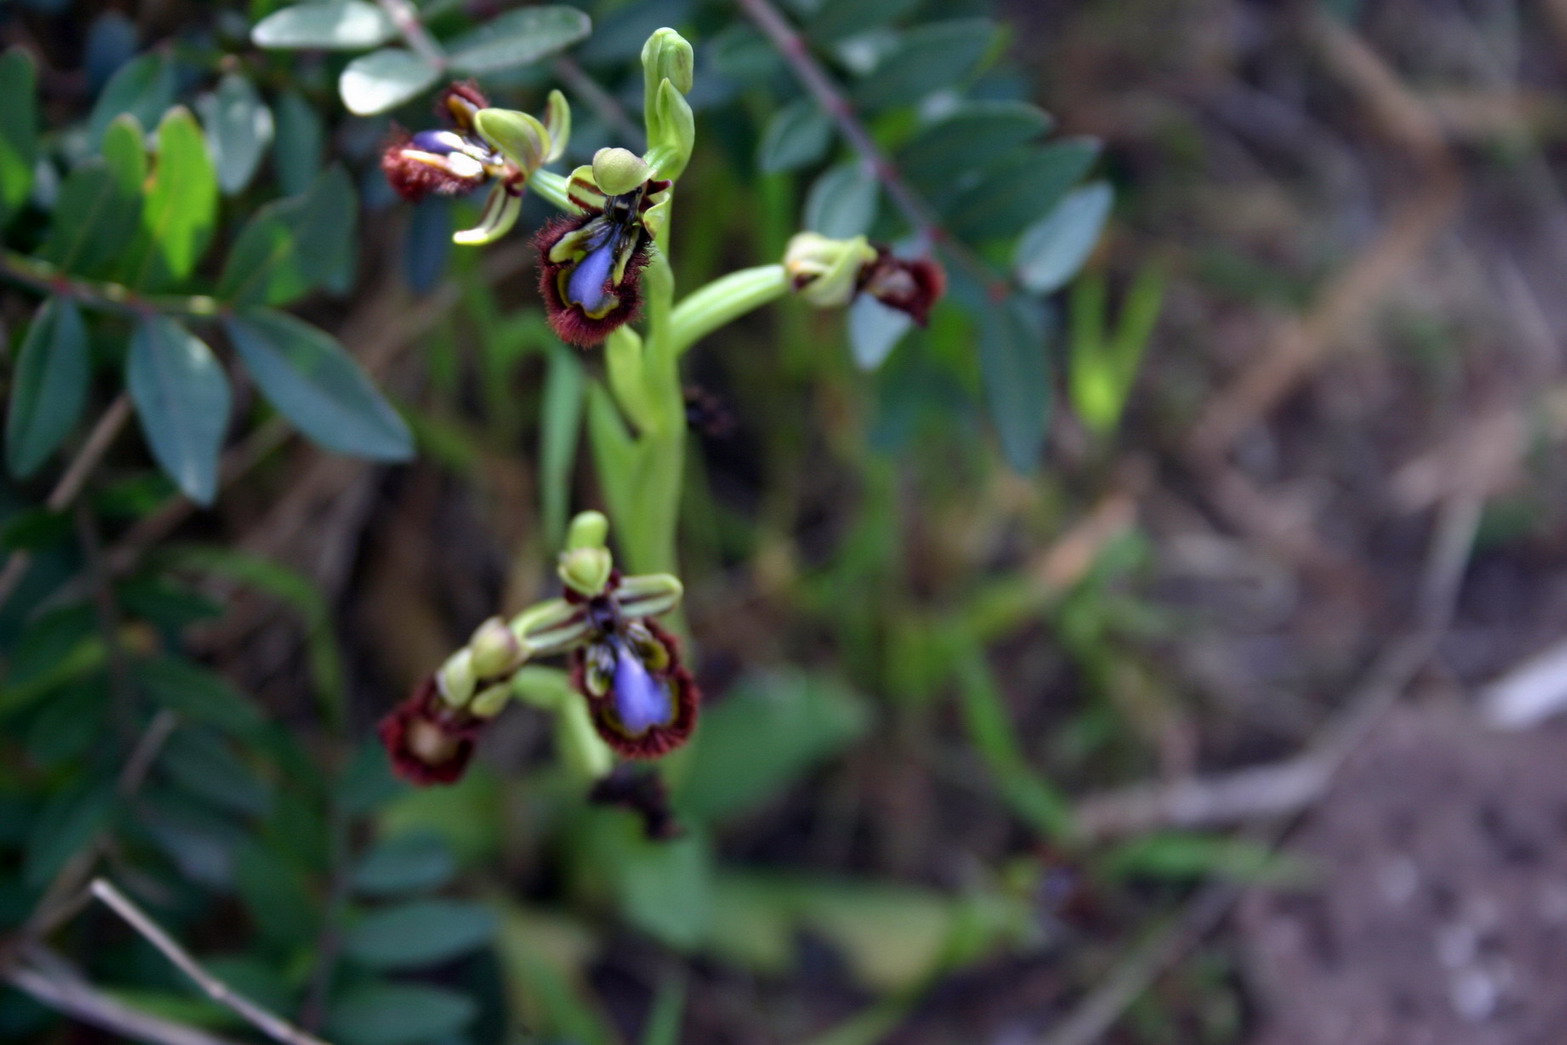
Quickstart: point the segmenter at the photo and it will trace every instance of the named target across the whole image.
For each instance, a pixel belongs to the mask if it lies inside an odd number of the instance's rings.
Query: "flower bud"
[[[815,307],[830,308],[847,306],[858,288],[863,268],[877,260],[878,253],[861,235],[849,240],[835,240],[810,231],[792,236],[786,250],[784,266],[796,292]]]
[[[642,158],[623,148],[602,148],[594,154],[592,166],[592,177],[599,190],[607,196],[618,196],[632,191],[647,182],[650,171],[649,166]]]
[[[581,595],[592,598],[602,593],[610,578],[613,567],[613,558],[606,548],[580,547],[563,553],[560,558],[558,574],[567,587]]]
[[[491,617],[482,623],[472,636],[468,645],[471,666],[476,679],[490,679],[509,675],[525,661],[524,651],[518,638],[500,617]]]
[[[695,139],[695,121],[690,105],[669,79],[660,82],[647,108],[647,126],[648,150],[645,156],[655,179],[676,180],[685,168],[693,151]]]
[[[662,80],[668,79],[677,91],[686,94],[692,90],[694,79],[694,54],[692,46],[676,30],[667,27],[656,30],[646,41],[641,53],[641,60],[644,68],[645,82],[650,94]]]
[[[447,704],[459,708],[466,706],[470,701],[475,691],[476,679],[473,667],[471,650],[465,648],[450,656],[436,673],[436,684],[440,694]]]
[[[582,548],[602,548],[606,544],[609,525],[607,517],[600,512],[589,510],[577,514],[570,523],[566,540],[567,550]]]

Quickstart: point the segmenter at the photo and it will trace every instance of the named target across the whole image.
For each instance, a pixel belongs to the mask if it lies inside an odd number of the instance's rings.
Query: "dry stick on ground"
[[[909,186],[894,163],[887,157],[855,114],[852,105],[812,55],[808,43],[769,0],[736,0],[738,6],[753,20],[793,70],[797,78],[826,113],[834,120],[842,134],[869,168],[906,219],[930,247],[941,246],[995,299],[1005,298],[1010,292],[1010,284],[991,270],[986,263],[946,231],[931,206]]]
[[[1428,552],[1415,627],[1385,649],[1348,700],[1344,710],[1324,729],[1318,749],[1323,759],[1323,785],[1315,797],[1320,797],[1338,770],[1388,712],[1427,660],[1450,622],[1484,503],[1477,497],[1459,497],[1448,501],[1440,514]],[[1245,890],[1239,883],[1220,882],[1202,888],[1171,923],[1139,945],[1053,1029],[1041,1038],[1036,1045],[1092,1045],[1111,1029],[1132,1002],[1147,989],[1157,977],[1220,925]],[[1298,820],[1298,815],[1248,832],[1250,840],[1277,848]]]
[[[67,1014],[83,1022],[120,1036],[154,1045],[238,1045],[230,1039],[218,1037],[197,1029],[140,1011],[113,998],[93,986],[65,961],[43,947],[28,948],[32,963],[0,966],[0,979],[45,1005]]]
[[[323,1041],[265,1010],[231,989],[204,968],[137,905],[109,882],[100,878],[93,881],[90,887],[91,894],[112,909],[171,962],[197,984],[210,999],[232,1010],[263,1033],[284,1045],[327,1045]]]

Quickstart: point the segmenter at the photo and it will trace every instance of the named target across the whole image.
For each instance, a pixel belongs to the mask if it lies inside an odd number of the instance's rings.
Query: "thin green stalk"
[[[89,308],[139,316],[154,313],[191,318],[213,318],[228,314],[229,306],[215,298],[204,295],[144,295],[122,284],[75,277],[46,261],[13,251],[4,251],[0,256],[0,275],[43,292],[66,296]]]
[[[684,298],[673,310],[670,320],[670,342],[675,356],[681,355],[700,339],[745,314],[783,297],[789,290],[789,280],[783,265],[773,264],[738,271],[713,281]]]
[[[569,179],[561,174],[540,168],[534,171],[528,176],[528,186],[542,199],[561,210],[569,214],[581,213],[581,209],[569,199]]]

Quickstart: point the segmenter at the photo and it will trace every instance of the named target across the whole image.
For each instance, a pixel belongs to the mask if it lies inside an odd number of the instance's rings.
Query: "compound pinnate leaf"
[[[444,885],[457,872],[456,861],[450,849],[439,835],[419,832],[383,841],[370,850],[353,870],[352,883],[357,892],[372,895],[390,895],[431,890]]]
[[[181,107],[169,111],[158,128],[157,157],[151,185],[146,194],[141,212],[141,232],[131,253],[132,282],[140,287],[162,290],[189,277],[212,239],[217,212],[218,185],[213,163],[199,125],[189,111]]]
[[[20,478],[32,474],[75,425],[85,401],[90,368],[90,356],[85,326],[75,304],[63,298],[50,298],[36,314],[24,340],[15,369],[6,423],[6,458],[11,474]]]
[[[1020,285],[1037,294],[1048,294],[1062,287],[1079,271],[1098,241],[1113,202],[1113,191],[1106,182],[1096,182],[1070,193],[1048,214],[1025,230],[1017,246],[1014,261],[1015,273]]]
[[[139,322],[132,337],[126,372],[127,385],[154,458],[182,491],[198,504],[210,504],[216,495],[219,452],[230,414],[230,389],[225,373],[207,345],[173,319],[150,315]]]
[[[880,187],[873,171],[861,161],[852,161],[828,169],[812,186],[808,194],[805,209],[805,228],[832,238],[844,239],[868,232],[875,220],[879,201]]]
[[[778,110],[769,121],[758,151],[758,165],[765,172],[776,172],[798,168],[818,161],[825,153],[831,141],[832,127],[830,119],[811,98],[798,100]]]
[[[61,188],[49,234],[39,253],[72,274],[91,274],[117,266],[138,230],[142,204],[141,192],[147,169],[141,125],[133,115],[125,114],[112,121],[103,138],[103,156],[90,158],[74,168]]]
[[[262,156],[273,139],[274,125],[273,116],[249,79],[236,73],[224,76],[215,92],[202,96],[197,105],[216,166],[219,186],[225,195],[234,195],[248,185]]]
[[[450,64],[455,70],[471,74],[491,72],[527,64],[551,55],[588,36],[591,30],[591,21],[588,15],[572,7],[558,6],[540,6],[511,11],[493,19],[484,26],[453,41],[450,47]]]
[[[990,48],[996,36],[996,25],[988,19],[960,19],[919,26],[906,32],[897,46],[885,56],[855,90],[855,102],[869,110],[913,103],[938,90],[954,86],[973,71]]]
[[[375,115],[389,110],[416,96],[434,84],[439,77],[440,70],[412,52],[398,48],[386,48],[355,59],[344,69],[339,81],[339,93],[348,111],[361,116]]]
[[[404,460],[413,454],[410,430],[343,347],[326,332],[281,312],[258,311],[229,318],[224,325],[243,363],[273,405],[318,444],[340,452],[380,460]]]
[[[394,969],[415,968],[437,964],[479,949],[492,941],[496,927],[495,918],[487,908],[476,904],[450,900],[416,900],[373,911],[348,930],[344,938],[344,953],[359,963],[373,967]]]
[[[270,14],[255,25],[251,32],[251,40],[257,47],[277,49],[355,50],[379,46],[396,36],[396,27],[379,6],[366,0],[325,0],[325,2],[302,2]]]
[[[986,398],[1005,459],[1018,473],[1029,474],[1035,470],[1045,437],[1051,395],[1045,330],[1028,301],[1015,296],[985,314],[981,328],[980,349],[981,371]]]
[[[905,177],[924,191],[950,178],[959,165],[965,170],[980,170],[1005,157],[1009,152],[1046,132],[1052,123],[1050,117],[1036,106],[1019,101],[985,100],[965,103],[924,128],[898,152],[898,163]]]
[[[0,55],[0,98],[7,100],[0,108],[0,220],[19,209],[26,201],[33,183],[38,141],[36,97],[36,64],[28,52],[16,47]]]
[[[355,987],[343,993],[331,1006],[326,1028],[333,1041],[348,1045],[415,1045],[455,1033],[473,1021],[478,1011],[476,1005],[466,994],[431,986],[380,982]]]
[[[1049,212],[1086,173],[1100,154],[1100,144],[1096,139],[1080,138],[1056,141],[1046,146],[1019,151],[996,163],[979,182],[937,202],[949,231],[960,239],[979,239],[1016,236],[1027,223]]]

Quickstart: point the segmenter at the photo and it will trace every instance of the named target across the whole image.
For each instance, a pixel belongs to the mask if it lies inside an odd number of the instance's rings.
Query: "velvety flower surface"
[[[431,194],[456,195],[472,191],[504,171],[506,161],[478,132],[473,116],[488,105],[484,97],[472,84],[453,84],[440,96],[436,112],[451,125],[450,129],[426,130],[413,133],[397,128],[383,151],[380,165],[390,185],[404,199],[416,202]]]
[[[487,721],[464,709],[452,707],[442,699],[435,680],[433,676],[420,684],[408,698],[394,708],[379,724],[378,733],[397,775],[417,785],[450,784],[460,778],[471,760],[479,733]]]

